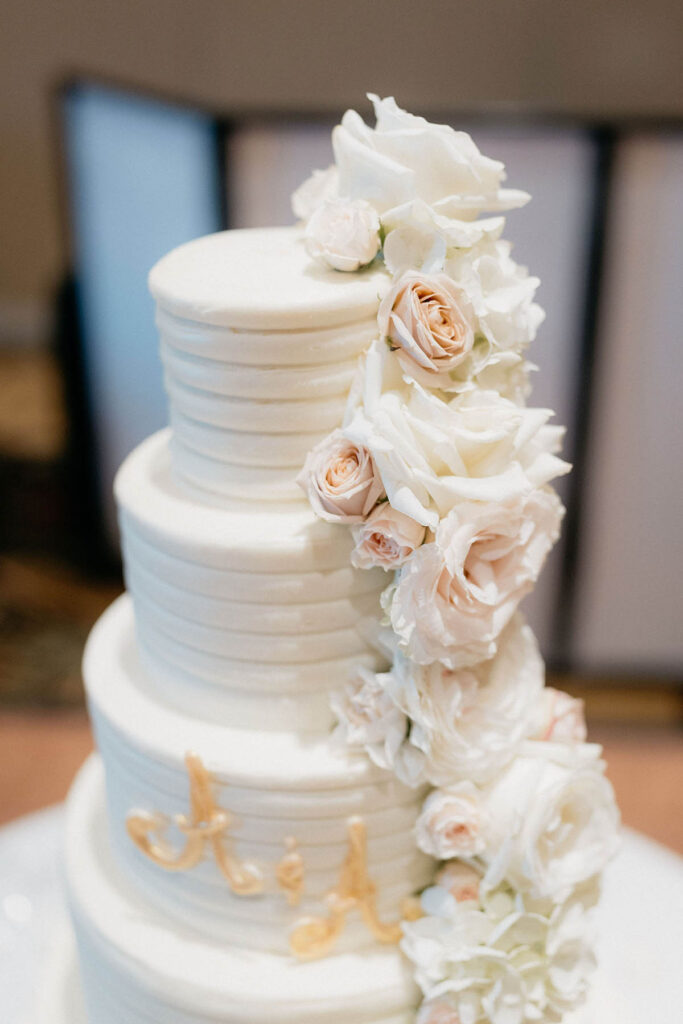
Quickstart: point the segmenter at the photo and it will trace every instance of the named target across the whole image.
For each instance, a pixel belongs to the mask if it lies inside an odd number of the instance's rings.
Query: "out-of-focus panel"
[[[585,525],[579,563],[579,602],[574,651],[580,666],[603,671],[612,667],[674,673],[683,664],[683,543],[681,525],[683,502],[683,426],[681,414],[681,383],[683,379],[683,140],[682,136],[643,136],[622,143],[618,156],[599,353],[599,369],[593,414],[589,477],[584,509]]]
[[[153,306],[146,284],[149,268],[171,247],[220,227],[219,194],[214,126],[210,116],[98,87],[83,86],[66,96],[64,112],[65,136],[76,274],[80,289],[87,399],[93,415],[105,524],[113,543],[117,543],[111,485],[117,466],[136,444],[166,423],[167,417]]]
[[[332,123],[286,123],[284,119],[275,123],[257,122],[243,125],[230,134],[227,144],[226,164],[228,169],[229,212],[230,226],[236,228],[290,225],[294,220],[290,200],[291,193],[308,177],[314,168],[326,168],[333,160],[330,134]]]

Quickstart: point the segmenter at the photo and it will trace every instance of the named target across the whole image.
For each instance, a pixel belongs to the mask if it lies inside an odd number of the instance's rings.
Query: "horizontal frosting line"
[[[269,934],[270,943],[278,935],[283,951],[287,949],[288,932],[294,921],[315,912],[324,912],[324,895],[338,883],[340,871],[348,846],[340,848],[336,860],[324,869],[314,870],[307,864],[305,877],[306,891],[300,906],[295,909],[287,905],[280,892],[269,892],[247,899],[231,892],[224,878],[210,861],[198,865],[184,876],[181,889],[171,875],[161,876],[159,868],[144,861],[141,854],[127,845],[127,837],[122,834],[120,843],[114,850],[123,866],[149,897],[153,885],[162,909],[187,922],[197,914],[198,922],[216,915],[222,919],[225,934],[237,926],[258,929]],[[376,898],[377,908],[383,915],[397,917],[402,900],[433,881],[433,864],[414,847],[412,854],[388,862],[368,859],[368,872],[380,882]],[[273,861],[259,858],[253,850],[237,838],[231,846],[239,856],[267,870],[283,856],[283,847],[278,851]],[[363,930],[363,936],[368,943],[372,942],[372,937]]]
[[[326,435],[326,431],[263,434],[259,432],[234,431],[208,423],[204,423],[189,417],[171,406],[170,423],[175,437],[180,438],[185,446],[200,454],[219,461],[234,465],[257,468],[276,469],[285,468],[296,475],[303,464],[309,451]]]
[[[182,436],[173,435],[170,446],[174,472],[181,480],[182,487],[188,481],[207,502],[215,495],[245,501],[272,503],[277,502],[300,502],[304,499],[296,480],[299,467],[273,468],[234,464],[205,455],[195,451],[184,443]]]
[[[105,942],[79,910],[76,922],[82,956],[88,967],[84,980],[85,988],[91,987],[93,1004],[97,1006],[99,1024],[147,1024],[194,1024],[210,1022],[225,1024],[242,1024],[246,1018],[253,1024],[414,1024],[416,1010],[408,1007],[397,1011],[369,1009],[363,1006],[341,1006],[335,997],[322,1003],[317,997],[308,1008],[298,1001],[292,1006],[288,1003],[277,1006],[266,1002],[256,988],[254,1007],[244,999],[237,1005],[234,998],[226,994],[224,1008],[210,1007],[211,1017],[207,1019],[203,1009],[201,1019],[197,1017],[197,1009],[192,1005],[179,1005],[177,997],[169,991],[170,987],[166,974],[157,983],[159,991],[150,992],[141,977],[131,978],[130,969],[117,959],[113,970],[111,964],[112,950],[104,948]],[[263,952],[265,956],[283,958],[278,954]],[[236,957],[231,966],[234,970],[240,958]],[[399,1005],[389,996],[389,1006]],[[122,999],[121,990],[127,994]]]
[[[151,573],[138,563],[128,561],[126,568],[126,581],[129,590],[149,603],[156,603],[171,613],[203,625],[260,634],[314,634],[354,626],[364,615],[379,614],[379,591],[354,597],[295,604],[245,604],[241,601],[195,595],[183,588],[171,585]]]
[[[123,991],[137,990],[126,1024],[169,1021],[168,1009],[180,1015],[173,1024],[194,1024],[199,1019],[256,1024],[338,1024],[379,1024],[400,1007],[413,1005],[417,998],[409,969],[396,948],[373,945],[360,955],[335,952],[327,959],[303,963],[259,950],[250,951],[208,938],[191,924],[169,927],[168,914],[147,906],[147,900],[123,880],[122,873],[105,840],[101,765],[93,758],[79,774],[70,798],[67,812],[66,869],[70,899],[87,968],[87,977],[93,978],[93,997],[97,995],[100,972],[105,980],[115,971]],[[121,1024],[120,1003],[104,1024]],[[155,1008],[149,1019],[138,1015],[141,1003]],[[349,932],[357,940],[355,915],[349,921]],[[182,884],[182,877],[175,876],[176,884]],[[408,1017],[397,1019],[408,1024]]]
[[[355,814],[365,815],[368,835],[379,837],[403,832],[413,827],[424,789],[412,789],[390,780],[382,782],[369,778],[351,785],[345,783],[321,789],[301,789],[286,785],[276,790],[269,786],[238,784],[215,768],[211,771],[216,802],[240,817],[240,835],[251,841],[259,841],[281,827],[283,838],[297,828],[300,841],[307,837],[309,843],[344,842],[347,837],[348,818]],[[184,749],[170,762],[159,760],[151,751],[140,748],[96,706],[93,719],[98,748],[107,767],[107,780],[119,779],[121,798],[129,802],[126,813],[136,807],[142,810],[157,810],[177,813],[187,811],[188,785]]]
[[[321,676],[313,686],[300,684],[295,690],[278,686],[279,678],[268,681],[269,685],[261,689],[249,684],[253,678],[236,679],[233,687],[224,676],[214,680],[204,678],[192,665],[187,670],[164,658],[165,649],[148,647],[142,638],[138,638],[138,651],[140,662],[149,680],[146,692],[182,714],[235,728],[278,732],[288,728],[302,735],[329,735],[335,722],[329,691],[341,687],[352,670]]]
[[[318,395],[338,395],[347,392],[357,368],[357,358],[338,363],[309,367],[261,368],[255,372],[254,368],[235,364],[227,364],[193,355],[186,355],[162,342],[160,356],[166,373],[184,384],[217,394],[246,399],[268,400],[281,398],[296,399],[305,398],[312,390]]]
[[[372,341],[377,333],[376,320],[367,316],[337,326],[264,330],[233,328],[203,323],[176,316],[157,306],[156,323],[163,341],[191,354],[251,366],[319,365],[342,361],[359,355]]]
[[[330,431],[342,422],[347,398],[346,393],[320,398],[316,393],[297,399],[282,396],[276,399],[260,400],[216,394],[198,387],[184,384],[165,373],[164,382],[171,406],[192,419],[230,430],[257,433],[274,434],[308,431],[313,423],[321,430]]]
[[[122,531],[126,530],[128,520],[132,520],[139,535],[157,544],[161,543],[170,552],[216,569],[226,568],[238,571],[318,571],[341,568],[348,564],[352,545],[349,533],[344,527],[324,522],[316,518],[304,499],[281,511],[239,500],[223,505],[199,504],[175,483],[170,472],[169,431],[161,431],[142,443],[125,461],[116,478],[115,491],[119,505]]]
[[[136,653],[131,600],[125,595],[113,603],[96,624],[87,642],[83,664],[83,673],[93,716],[102,715],[125,737],[128,744],[147,753],[151,760],[178,764],[188,750],[200,750],[208,769],[233,785],[246,785],[251,789],[315,791],[370,785],[376,780],[384,792],[400,793],[403,787],[388,789],[388,773],[371,764],[367,758],[341,749],[333,749],[328,738],[302,740],[290,732],[271,732],[266,735],[189,718],[167,707],[144,692],[145,675]]]
[[[139,564],[147,571],[169,584],[190,592],[218,599],[236,596],[241,603],[292,605],[351,598],[368,593],[380,593],[387,583],[387,575],[381,570],[360,571],[348,565],[338,569],[294,573],[276,572],[243,572],[213,568],[168,552],[138,534],[132,520],[127,518],[123,535],[124,557],[127,562]]]
[[[240,660],[248,660],[263,664],[304,663],[318,661],[322,658],[349,657],[362,653],[368,648],[368,641],[354,628],[349,626],[333,630],[298,634],[270,634],[244,633],[203,625],[181,617],[159,606],[149,602],[139,594],[132,593],[139,635],[155,632],[161,636],[172,636],[175,641],[193,649]]]
[[[174,664],[180,669],[204,683],[222,688],[259,692],[263,694],[278,693],[284,695],[321,690],[328,691],[336,685],[341,687],[357,666],[363,666],[379,670],[384,663],[380,655],[370,650],[349,656],[318,661],[274,665],[267,662],[260,663],[230,658],[222,658],[205,651],[199,651],[182,644],[170,636],[154,631],[144,631],[137,641],[148,650],[148,656],[164,665]]]

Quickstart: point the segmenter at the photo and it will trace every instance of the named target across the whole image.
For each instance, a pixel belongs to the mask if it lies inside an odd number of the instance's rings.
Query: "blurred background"
[[[408,110],[469,130],[484,153],[506,161],[509,183],[533,193],[531,205],[507,218],[516,258],[543,279],[539,295],[548,317],[530,355],[539,367],[533,402],[550,406],[568,427],[565,454],[576,467],[562,487],[568,510],[563,537],[527,607],[555,684],[585,698],[593,737],[604,743],[626,822],[683,851],[683,694],[683,439],[680,392],[683,375],[683,7],[667,0],[462,2],[222,0],[3,0],[0,42],[0,822],[59,798],[91,742],[82,706],[79,660],[89,627],[122,587],[111,486],[117,464],[144,437],[167,422],[147,271],[168,248],[218,228],[290,223],[289,194],[310,172],[331,162],[330,129],[348,105],[369,116],[365,89],[394,96]]]

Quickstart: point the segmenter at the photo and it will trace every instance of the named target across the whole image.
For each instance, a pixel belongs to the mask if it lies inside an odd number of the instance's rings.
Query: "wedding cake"
[[[544,684],[543,662],[520,608],[558,534],[563,510],[550,482],[569,468],[558,455],[562,433],[547,410],[529,406],[527,349],[544,315],[533,300],[538,281],[512,259],[501,212],[526,202],[528,195],[505,187],[503,165],[482,155],[468,135],[426,121],[374,96],[375,129],[350,110],[333,133],[335,165],[315,173],[292,197],[298,227],[224,232],[182,245],[151,270],[171,427],[148,439],[125,461],[116,482],[127,588],[95,626],[85,652],[84,675],[98,751],[82,769],[68,803],[66,874],[88,1024],[332,1024],[519,1024],[561,1021],[584,1002],[594,961],[590,926],[602,870],[616,846],[618,817],[598,747],[587,742],[581,704]]]

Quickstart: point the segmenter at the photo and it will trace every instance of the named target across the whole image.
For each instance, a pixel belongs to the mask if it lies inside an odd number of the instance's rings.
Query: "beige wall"
[[[102,75],[236,112],[260,108],[339,111],[349,104],[359,105],[364,88],[395,94],[407,107],[434,112],[492,105],[591,114],[681,114],[680,66],[683,19],[679,0],[411,0],[101,0],[2,0],[0,16],[0,308],[15,310],[17,316],[47,295],[63,263],[57,213],[56,163],[49,100],[50,86],[74,71]]]

